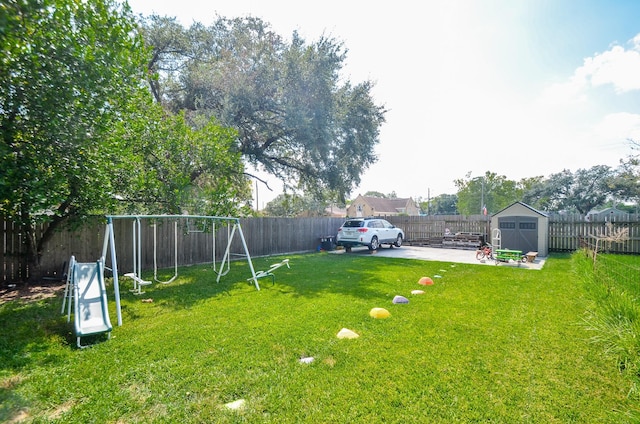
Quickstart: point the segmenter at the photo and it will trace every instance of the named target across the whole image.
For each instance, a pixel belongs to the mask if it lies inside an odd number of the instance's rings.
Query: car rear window
[[[362,227],[364,223],[364,221],[356,220],[352,221],[346,221],[343,226],[344,227]]]

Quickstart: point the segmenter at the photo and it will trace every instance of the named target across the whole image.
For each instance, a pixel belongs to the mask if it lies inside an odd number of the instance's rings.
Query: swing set
[[[143,294],[142,288],[153,283],[153,281],[143,279],[141,275],[142,267],[142,219],[148,219],[152,221],[151,227],[153,232],[153,280],[162,284],[168,284],[174,281],[178,275],[178,220],[186,220],[187,233],[203,233],[210,229],[212,240],[212,257],[213,269],[217,274],[216,283],[229,272],[231,257],[233,255],[245,257],[251,271],[251,277],[246,280],[253,282],[257,290],[261,290],[257,280],[263,277],[265,273],[255,271],[241,226],[239,218],[189,215],[106,215],[107,221],[102,255],[105,259],[109,252],[111,261],[111,269],[113,277],[118,325],[122,326],[119,286],[119,278],[113,222],[117,220],[132,220],[132,272],[128,272],[123,275],[133,280],[134,284],[132,291],[136,294]],[[161,280],[158,276],[158,229],[160,222],[168,222],[172,221],[174,243],[173,254],[174,272],[172,277],[167,280]],[[216,234],[217,224],[226,225],[227,229],[227,239],[226,248],[222,260],[217,267],[216,262]],[[239,236],[244,253],[232,253],[231,248],[235,235]],[[203,224],[200,226],[194,226],[194,222]]]

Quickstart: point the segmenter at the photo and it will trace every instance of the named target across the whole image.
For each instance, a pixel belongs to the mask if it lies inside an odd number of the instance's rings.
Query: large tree
[[[520,200],[522,192],[515,181],[506,179],[506,177],[487,171],[483,176],[472,178],[468,173],[465,178],[456,180],[454,182],[458,189],[457,196],[457,208],[460,213],[466,215],[483,213],[483,209],[486,208],[488,214],[494,213],[502,209],[515,201]]]
[[[458,199],[457,194],[442,194],[433,198],[428,202],[421,203],[421,209],[426,213],[430,215],[454,215],[458,213],[457,205]]]
[[[213,121],[209,121],[195,129],[185,121],[183,114],[174,115],[167,113],[156,103],[144,102],[136,108],[140,113],[130,115],[114,129],[115,134],[130,148],[130,162],[126,164],[127,174],[127,186],[121,185],[118,195],[120,201],[119,209],[134,213],[192,214],[220,216],[245,216],[251,214],[250,202],[252,197],[250,181],[244,174],[244,167],[239,153],[234,151],[233,147],[237,134],[233,129],[221,127]]]
[[[377,159],[373,149],[379,140],[379,129],[384,120],[385,109],[374,102],[371,92],[373,84],[368,81],[353,85],[340,74],[347,54],[343,44],[326,36],[309,45],[296,32],[289,43],[271,30],[267,24],[258,18],[217,19],[209,28],[197,23],[186,29],[170,18],[153,16],[146,20],[144,28],[145,39],[154,51],[148,67],[156,77],[149,81],[156,99],[175,113],[186,111],[188,117],[215,117],[224,125],[235,128],[238,132],[236,150],[241,153],[247,162],[280,178],[291,186],[324,196],[329,191],[341,201],[360,181],[361,174]]]
[[[302,196],[295,194],[284,193],[279,195],[274,199],[268,203],[264,210],[265,216],[282,217],[300,217],[305,216],[309,217],[326,215],[327,202],[323,201],[319,199],[307,196]]]
[[[620,165],[616,170],[612,183],[616,193],[617,200],[631,201],[637,204],[640,199],[640,143],[635,140],[629,140],[632,152],[624,159],[620,161]]]
[[[0,205],[0,214],[20,226],[24,237],[31,275],[36,276],[39,255],[51,234],[64,223],[77,222],[93,214],[115,213],[119,211],[177,213],[185,211],[221,215],[239,215],[250,197],[250,190],[239,153],[232,152],[237,132],[221,127],[212,119],[195,128],[187,122],[182,114],[169,114],[153,101],[145,82],[148,76],[149,52],[138,32],[138,26],[128,7],[109,0],[8,0],[0,4]],[[40,222],[49,222],[44,233],[34,230]]]
[[[128,8],[107,0],[5,0],[0,8],[0,166],[0,213],[22,226],[29,256],[35,260],[38,248],[48,237],[37,240],[33,225],[40,220],[51,220],[50,233],[65,217],[82,215],[105,207],[113,201],[117,183],[122,180],[117,164],[123,161],[121,140],[110,136],[114,123],[120,120],[131,99],[140,96],[143,66],[146,56],[141,39],[135,36],[135,22]]]
[[[617,171],[606,165],[597,165],[587,169],[579,169],[574,173],[566,169],[561,172],[550,175],[544,182],[544,188],[541,193],[544,200],[543,208],[552,211],[576,211],[582,214],[586,214],[594,208],[602,206],[609,199],[615,196],[619,191],[616,185]]]

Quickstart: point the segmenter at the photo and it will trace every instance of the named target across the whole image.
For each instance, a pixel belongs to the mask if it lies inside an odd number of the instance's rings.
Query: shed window
[[[533,222],[520,222],[519,224],[519,228],[522,230],[536,230],[537,228],[537,223]]]
[[[503,221],[499,223],[499,228],[502,229],[515,229],[515,222],[505,222]]]

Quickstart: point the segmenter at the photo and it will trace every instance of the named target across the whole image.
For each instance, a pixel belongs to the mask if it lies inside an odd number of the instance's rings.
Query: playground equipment
[[[493,248],[491,244],[485,243],[481,248],[476,251],[476,259],[482,261],[487,259],[487,258],[491,260],[495,260],[493,254]]]
[[[518,250],[502,249],[501,247],[502,243],[501,238],[501,230],[495,227],[492,231],[492,244],[483,246],[476,254],[476,258],[480,260],[484,259],[486,257],[492,260],[495,260],[496,265],[500,262],[527,262],[527,256],[535,252],[530,252],[525,255],[524,256],[522,251]]]
[[[216,283],[229,272],[231,255],[245,257],[251,271],[251,277],[247,279],[253,282],[257,290],[261,290],[257,279],[270,274],[272,270],[256,274],[241,226],[239,218],[189,215],[111,215],[107,217],[102,257],[106,258],[109,253],[115,295],[118,326],[122,325],[119,288],[119,278],[113,222],[117,220],[132,220],[132,227],[133,271],[123,274],[134,281],[134,294],[141,294],[143,287],[154,282],[142,279],[142,219],[148,219],[153,221],[152,227],[154,232],[153,247],[154,281],[165,284],[171,283],[178,275],[178,220],[185,220],[187,233],[201,233],[210,227],[213,247],[212,257],[213,269],[217,274]],[[161,221],[173,221],[174,227],[174,244],[173,248],[174,270],[174,275],[167,281],[158,280],[158,265],[157,254],[159,245],[157,235],[158,226]],[[227,239],[226,248],[221,263],[216,267],[216,223],[227,226]],[[232,253],[231,248],[235,235],[239,236],[243,249],[243,253]]]
[[[499,228],[495,228],[492,230],[492,234],[491,243],[492,247],[496,249],[501,249],[501,231]]]
[[[279,263],[275,264],[272,265],[268,270],[264,271],[260,271],[255,274],[255,278],[258,279],[269,276],[271,276],[272,280],[272,283],[275,284],[275,275],[272,273],[279,268],[285,265],[289,268],[290,268],[289,261],[289,259],[285,259]],[[249,281],[253,278],[249,278],[248,281]]]
[[[64,314],[65,302],[67,307],[67,322],[70,321],[72,304],[74,312],[74,328],[77,339],[77,347],[86,348],[81,343],[81,337],[98,334],[107,333],[109,338],[112,327],[109,317],[105,284],[104,279],[104,257],[93,263],[78,263],[73,255],[69,262],[69,268],[62,308]]]
[[[527,256],[534,252],[530,252],[524,256],[522,251],[518,250],[502,249],[494,249],[492,245],[488,244],[484,244],[482,248],[476,251],[476,259],[483,261],[487,259],[494,261],[496,265],[500,262],[527,262],[528,257]]]
[[[523,255],[523,252],[519,250],[501,249],[496,249],[493,256],[497,264],[500,262],[516,262],[521,263],[527,262],[527,258],[526,255]]]

